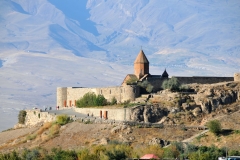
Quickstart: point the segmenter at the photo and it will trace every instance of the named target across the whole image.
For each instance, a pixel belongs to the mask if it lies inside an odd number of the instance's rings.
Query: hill
[[[55,89],[59,86],[71,86],[82,87],[116,85],[120,84],[126,74],[132,73],[131,66],[141,46],[151,61],[151,74],[161,74],[165,67],[171,75],[197,76],[202,75],[230,76],[239,71],[239,59],[238,55],[239,49],[239,2],[233,1],[212,1],[194,2],[187,0],[181,1],[173,0],[168,2],[156,0],[125,1],[121,0],[117,2],[100,0],[84,0],[80,1],[74,0],[70,3],[54,0],[37,0],[33,1],[13,0],[1,0],[0,4],[1,26],[0,57],[0,76],[1,102],[0,111],[3,122],[0,126],[0,130],[6,129],[16,123],[17,112],[21,109],[48,106],[55,106]]]

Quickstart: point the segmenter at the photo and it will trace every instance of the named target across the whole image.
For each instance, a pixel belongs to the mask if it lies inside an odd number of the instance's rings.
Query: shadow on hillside
[[[223,129],[220,134],[220,135],[227,136],[232,134],[233,132],[233,130],[231,129]]]

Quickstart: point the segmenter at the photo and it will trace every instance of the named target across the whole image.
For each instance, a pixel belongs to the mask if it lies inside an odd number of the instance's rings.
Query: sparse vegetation
[[[51,137],[55,137],[59,132],[61,126],[58,124],[52,124],[52,125],[49,130],[49,134],[50,132],[49,136]]]
[[[146,80],[142,81],[144,82],[138,82],[138,86],[143,87],[141,88],[147,89],[145,90],[149,93],[151,93],[153,89],[153,85],[150,84],[152,83],[150,83]]]
[[[68,123],[69,121],[70,123],[70,117],[69,117],[66,115],[58,115],[56,118],[56,123],[60,125],[64,125]]]
[[[162,88],[165,89],[170,89],[172,91],[178,91],[180,86],[180,83],[177,78],[173,77],[171,79],[167,80],[164,81],[162,85]]]
[[[23,124],[25,123],[25,120],[27,112],[24,110],[20,110],[18,116],[18,123]]]
[[[208,129],[209,127],[210,132],[214,133],[215,135],[219,135],[217,134],[221,133],[222,128],[221,125],[220,121],[216,120],[211,120],[213,121],[209,121],[207,124]]]
[[[26,140],[31,140],[35,139],[37,135],[35,134],[31,134],[30,136],[29,134],[26,138]]]
[[[112,97],[110,104],[113,105],[117,104],[117,99],[114,97]]]

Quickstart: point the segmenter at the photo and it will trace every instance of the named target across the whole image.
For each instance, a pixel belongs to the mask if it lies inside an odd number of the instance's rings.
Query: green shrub
[[[77,103],[77,107],[81,108],[83,107],[98,106],[103,106],[107,104],[107,101],[103,95],[100,95],[96,96],[96,94],[92,92],[88,92],[90,93],[86,93],[83,97],[78,100],[77,99],[76,105]]]
[[[149,93],[151,93],[153,89],[153,86],[150,84],[152,83],[150,83],[146,80],[142,81],[144,82],[138,82],[138,86],[143,87],[141,88],[147,89],[145,90]]]
[[[210,132],[215,133],[213,134],[218,135],[221,131],[222,130],[221,123],[217,120],[212,120],[213,121],[209,121],[207,124],[207,128],[208,127]]]
[[[58,115],[56,118],[56,123],[61,125],[65,125],[66,124],[69,122],[70,122],[70,117],[69,117],[66,115]]]
[[[35,139],[37,135],[35,134],[31,134],[30,136],[29,134],[26,138],[26,140],[31,140]]]
[[[23,124],[25,123],[25,119],[27,112],[24,110],[20,110],[18,116],[18,123]]]
[[[180,83],[177,78],[173,77],[171,79],[167,80],[165,80],[162,84],[162,88],[165,89],[170,89],[172,91],[178,91],[180,86]]]
[[[103,95],[98,95],[96,99],[95,105],[98,106],[105,106],[107,103],[107,101]]]
[[[110,104],[113,105],[117,104],[117,99],[114,97],[112,97]]]

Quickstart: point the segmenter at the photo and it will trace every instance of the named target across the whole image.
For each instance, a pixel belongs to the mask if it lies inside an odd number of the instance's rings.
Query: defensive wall
[[[57,106],[62,107],[76,106],[76,101],[82,97],[87,93],[92,92],[96,94],[96,95],[100,94],[103,95],[109,102],[114,96],[117,100],[117,102],[123,102],[129,100],[133,101],[142,94],[143,94],[145,90],[141,89],[139,86],[135,85],[128,85],[124,84],[121,86],[112,87],[92,88],[70,87],[58,87],[57,90]],[[209,84],[222,82],[233,81],[240,81],[240,73],[236,73],[235,72],[234,77],[200,77],[196,76],[192,77],[184,77],[172,76],[178,79],[180,83],[185,84],[195,83],[204,84]],[[153,92],[157,92],[157,91],[161,90],[162,82],[168,78],[162,78],[159,76],[150,76],[143,79],[148,81],[154,88],[153,87]]]
[[[185,77],[171,76],[177,78],[180,83],[185,84],[195,83],[204,84],[208,84],[217,83],[221,82],[234,81],[234,78],[232,77],[199,77],[201,76],[197,77],[199,76],[187,77]]]
[[[26,113],[25,124],[27,126],[31,126],[35,125],[39,123],[51,122],[55,120],[56,118],[56,116],[48,113],[49,112],[41,112],[41,110],[39,109],[34,109],[30,110],[26,110],[27,114]]]
[[[116,98],[118,102],[123,102],[129,100],[133,101],[135,98],[140,96],[140,92],[139,87],[138,87],[134,85],[121,85],[123,86],[111,87],[93,88],[89,88],[69,87],[58,87],[57,90],[57,106],[62,107],[76,106],[76,101],[82,97],[87,93],[91,92],[96,94],[97,96],[98,94],[103,95],[109,102],[114,97]]]
[[[84,114],[86,115],[85,119],[92,118],[102,118],[102,120],[124,121],[131,121],[131,109],[129,108],[121,108],[117,109],[111,108],[106,109],[104,108],[101,109],[97,108],[75,108],[74,110],[79,113]],[[25,125],[28,126],[32,126],[48,122],[52,122],[56,120],[57,115],[53,113],[51,113],[44,111],[44,112],[39,109],[34,109],[30,110],[26,110],[27,113],[25,119]],[[74,115],[70,115],[70,117],[74,118]]]
[[[131,119],[131,109],[129,108],[121,108],[117,109],[111,108],[106,109],[104,108],[98,109],[100,108],[75,108],[75,111],[80,113],[95,117],[105,119],[109,119],[119,121],[130,121]]]

